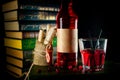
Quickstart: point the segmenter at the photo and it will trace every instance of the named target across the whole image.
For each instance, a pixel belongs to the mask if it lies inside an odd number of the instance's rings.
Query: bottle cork
[[[45,34],[43,30],[39,30],[38,39],[39,42],[43,42],[44,40]]]
[[[48,43],[52,43],[52,40],[53,38],[56,34],[56,28],[55,27],[51,27],[48,31],[45,38],[44,43],[46,46]]]

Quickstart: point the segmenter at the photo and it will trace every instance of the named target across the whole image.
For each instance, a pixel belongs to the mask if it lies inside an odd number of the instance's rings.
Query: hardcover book
[[[29,67],[30,67],[32,63],[28,64],[30,65],[26,67],[28,68],[20,68],[8,63],[7,65],[6,63],[6,68],[8,73],[15,77],[19,78],[26,74],[29,69]]]
[[[24,10],[15,10],[7,12],[6,12],[2,15],[4,15],[4,21],[8,21],[17,20],[56,20],[56,14],[58,13],[53,12],[55,13],[51,12],[41,11],[36,11],[26,10],[28,11]]]
[[[20,68],[25,69],[29,68],[29,67],[32,62],[32,57],[31,60],[30,59],[28,60],[23,59],[25,60],[21,60],[17,58],[9,56],[6,57],[6,62],[12,65]]]
[[[23,50],[33,50],[35,46],[36,38],[32,38],[20,39],[6,38],[4,38],[4,45],[7,47],[9,47]]]
[[[25,9],[25,10],[44,10],[44,11],[56,11],[56,12],[59,11],[59,9],[57,5],[47,5],[48,4],[44,5],[41,3],[41,5],[38,4],[38,2],[35,2],[35,1],[31,0],[30,1],[27,1],[27,0],[26,1],[22,1],[22,0],[13,0],[13,1],[10,1],[2,5],[2,11],[5,12],[7,11],[15,10],[15,9]],[[26,2],[28,3],[26,4]],[[31,2],[33,2],[32,4]],[[36,6],[35,4],[37,4]],[[36,3],[34,4],[34,3]],[[30,2],[31,1],[31,2]],[[47,6],[46,5],[47,5]],[[56,6],[56,7],[55,7]]]
[[[12,48],[6,47],[6,60],[7,64],[6,67],[9,73],[16,77],[22,77],[20,76],[24,75],[24,73],[28,71],[30,66],[31,66],[31,65],[33,61],[33,50],[21,50]]]
[[[13,57],[23,60],[27,60],[32,59],[33,55],[32,52],[33,54],[33,50],[21,50],[13,48],[6,47],[6,54]]]
[[[23,75],[24,73],[28,71],[33,61],[33,59],[31,58],[25,58],[21,60],[22,59],[17,58],[7,55],[6,58],[7,65],[6,66],[7,70],[11,72],[11,74],[12,72],[14,76],[19,76],[19,77]],[[32,54],[29,53],[30,57]]]
[[[13,76],[18,78],[22,76],[24,72],[21,68],[16,67],[9,64],[6,65],[7,72]]]
[[[21,39],[28,38],[37,38],[38,36],[38,32],[24,32],[20,31],[18,32],[6,31],[5,34],[6,37],[13,38]]]
[[[52,26],[53,26],[57,25],[55,23],[55,21],[49,21],[45,22],[47,21],[33,22],[35,21],[26,22],[22,21],[24,22],[16,21],[11,21],[9,22],[4,22],[4,29],[7,31],[39,31],[41,29],[46,29],[46,28],[48,24]]]
[[[59,6],[55,4],[51,4],[52,1],[47,0],[43,1],[39,0],[9,0],[9,2],[2,4],[2,9],[4,21],[4,28],[5,32],[4,45],[6,49],[6,63],[7,61],[6,68],[7,72],[11,74],[16,77],[20,77],[27,73],[32,61],[32,51],[34,50],[37,37],[38,37],[38,31],[41,29],[46,30],[48,25],[55,26],[56,26],[56,17],[57,13],[59,10]],[[54,41],[53,44],[55,49],[54,53],[56,53],[56,41]]]

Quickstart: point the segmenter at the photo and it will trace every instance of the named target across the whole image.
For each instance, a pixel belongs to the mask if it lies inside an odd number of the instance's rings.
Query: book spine
[[[23,36],[22,34],[23,38],[37,38],[38,36],[38,32],[23,32]]]
[[[33,54],[33,50],[29,50],[27,51],[23,51],[23,55],[25,55],[23,57],[25,58],[22,58],[26,60],[24,61],[28,61],[28,58],[31,62],[33,57],[33,56],[32,52]]]
[[[19,20],[18,17],[18,12],[16,11],[9,11],[11,12],[6,12],[2,15],[4,15],[4,21],[13,21],[11,20],[15,21],[13,20]]]
[[[39,31],[40,29],[40,25],[38,24],[24,24],[20,26],[20,30],[23,31]]]
[[[15,77],[19,77],[22,76],[23,70],[17,67],[13,66],[9,64],[7,64],[6,67],[8,71],[8,73],[9,73]]]
[[[23,32],[25,31],[6,31],[5,33],[5,37],[18,39],[31,38],[37,38],[38,36],[38,32],[36,31],[37,32],[33,31],[35,32],[31,31],[32,32],[28,31]]]
[[[36,38],[30,38],[28,39],[22,39],[22,49],[25,50],[33,50],[35,48]]]
[[[18,9],[18,2],[15,0],[13,1],[11,1],[2,5],[2,12],[10,11],[11,10]]]
[[[13,10],[18,9],[32,10],[38,10],[51,11],[59,11],[59,6],[57,5],[52,6],[54,5],[49,5],[45,6],[47,5],[41,5],[43,4],[39,5],[34,5],[34,1],[33,4],[29,4],[28,2],[30,1],[27,2],[26,0],[27,4],[23,2],[19,1],[14,0],[16,1],[11,1],[7,3],[2,5],[2,11],[4,12]]]
[[[26,10],[28,11],[22,10],[12,10],[14,11],[5,12],[4,15],[4,19],[5,21],[18,20],[56,20],[56,14],[58,13],[53,12],[55,13],[51,12],[39,11],[34,11]]]
[[[26,13],[21,13],[23,14],[18,13],[21,14],[19,16],[19,20],[56,20],[56,13],[52,13],[48,12],[50,13],[42,11],[38,12],[33,11],[35,12],[32,11],[30,13],[29,11]],[[29,12],[29,13],[28,14],[28,12]]]
[[[39,31],[41,29],[46,30],[48,24],[52,26],[56,26],[56,24],[54,23],[41,23],[37,24],[21,24],[20,29],[22,31]]]
[[[31,38],[19,39],[5,38],[4,39],[4,45],[7,47],[9,47],[23,50],[33,50],[35,46],[36,38]]]
[[[17,30],[15,31],[19,30],[19,22],[17,21],[13,21],[15,22],[4,22],[4,29],[9,31],[10,30],[14,30],[12,31]]]
[[[24,69],[28,69],[28,65],[29,67],[31,63],[32,63],[33,59],[33,53],[32,55],[33,51],[32,50],[28,50],[24,51],[25,50],[20,50],[9,48],[8,47],[6,53],[7,51],[7,55],[6,59],[7,63],[8,63],[16,67]],[[16,53],[16,57],[15,55]],[[18,53],[17,54],[17,52],[18,52]],[[22,53],[19,53],[20,52]]]
[[[30,5],[21,4],[20,7],[20,9],[33,10],[39,10],[39,7],[38,6]]]
[[[6,59],[7,63],[11,64],[20,68],[23,68],[23,61],[10,56],[6,56]]]
[[[59,11],[59,7],[46,6],[42,5],[44,6],[33,5],[29,5],[23,4],[21,6],[20,4],[20,9],[29,10],[35,10],[48,11],[53,11],[56,12],[54,11],[58,12]]]
[[[10,56],[15,58],[18,59],[23,60],[24,58],[26,62],[27,60],[26,59],[32,59],[33,54],[32,56],[32,54],[33,50],[21,50],[12,48],[6,47],[6,52],[7,56]],[[30,60],[30,61],[31,61],[32,60]]]
[[[44,29],[45,30],[47,25],[50,24],[52,26],[56,26],[55,22],[49,23],[50,22],[43,23],[37,22],[39,23],[35,23],[31,22],[33,23],[28,23],[24,24],[24,22],[21,22],[21,23],[17,21],[12,21],[14,22],[7,22],[3,23],[5,24],[5,30],[8,31],[39,31],[40,29]]]

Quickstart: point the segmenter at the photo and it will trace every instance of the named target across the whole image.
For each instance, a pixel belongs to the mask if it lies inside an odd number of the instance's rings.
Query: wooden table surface
[[[60,73],[56,73],[55,69],[56,68],[52,67],[52,70],[48,70],[48,67],[46,66],[39,66],[35,65],[33,66],[29,75],[29,80],[47,80],[45,79],[51,80],[49,79],[54,80],[59,80],[57,79],[62,80],[69,80],[67,79],[72,80],[79,80],[84,79],[84,80],[88,79],[86,80],[91,79],[96,79],[94,80],[99,79],[105,79],[107,80],[113,78],[117,78],[112,75],[118,75],[118,72],[120,72],[120,63],[116,63],[111,61],[106,61],[105,63],[105,67],[104,71],[98,72],[89,73],[83,74],[80,72],[65,72],[65,71]]]

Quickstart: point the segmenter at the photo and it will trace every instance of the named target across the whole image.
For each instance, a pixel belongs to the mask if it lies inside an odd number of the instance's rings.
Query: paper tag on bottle
[[[77,52],[78,48],[77,49],[78,45],[77,47],[78,43],[78,29],[57,29],[57,51],[59,52],[70,53]]]

